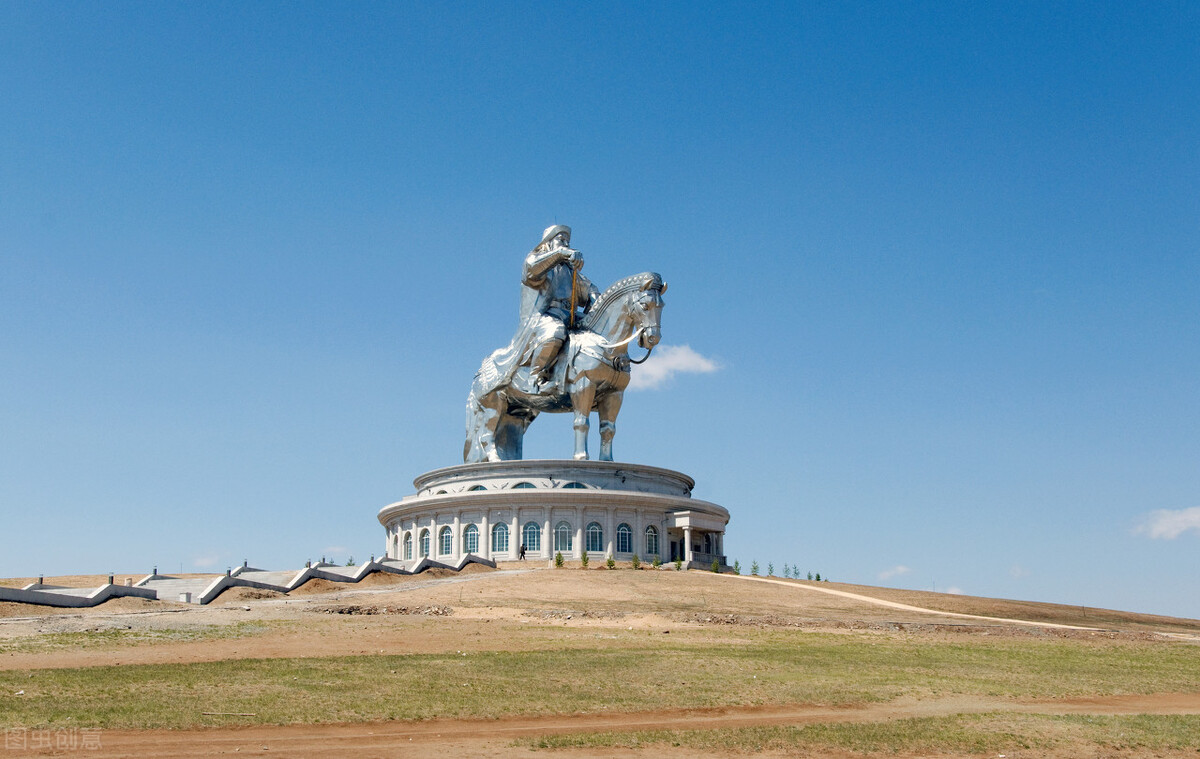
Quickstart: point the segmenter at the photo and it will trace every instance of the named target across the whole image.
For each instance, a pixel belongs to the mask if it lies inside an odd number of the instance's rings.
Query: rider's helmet
[[[560,233],[566,233],[566,244],[570,245],[571,227],[563,225],[554,225],[545,229],[541,241],[537,247],[547,244],[551,240]]]

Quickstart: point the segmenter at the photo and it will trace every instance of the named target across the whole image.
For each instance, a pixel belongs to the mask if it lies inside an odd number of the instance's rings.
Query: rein
[[[647,350],[646,355],[639,360],[630,359],[630,364],[641,364],[645,362],[650,356],[653,350],[653,346]]]
[[[640,337],[645,330],[645,327],[639,327],[627,338],[616,343],[599,342],[597,347],[607,350],[613,350],[628,345]],[[653,350],[652,346],[641,359],[635,360],[626,356],[626,359],[632,364],[642,364],[649,358]]]

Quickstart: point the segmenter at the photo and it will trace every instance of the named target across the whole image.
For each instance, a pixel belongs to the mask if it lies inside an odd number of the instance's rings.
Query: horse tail
[[[481,440],[485,427],[485,411],[479,399],[482,387],[479,375],[477,374],[472,384],[466,404],[466,434],[463,455],[465,463],[474,463],[484,460],[485,456]]]

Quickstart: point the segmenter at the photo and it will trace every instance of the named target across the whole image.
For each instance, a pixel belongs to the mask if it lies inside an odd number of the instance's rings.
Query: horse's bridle
[[[645,331],[645,327],[638,327],[629,337],[616,343],[600,343],[604,348],[610,350],[616,349],[630,344],[635,340],[640,338]],[[642,364],[649,358],[653,350],[653,346],[647,349],[647,354],[637,361],[625,355],[630,364]]]

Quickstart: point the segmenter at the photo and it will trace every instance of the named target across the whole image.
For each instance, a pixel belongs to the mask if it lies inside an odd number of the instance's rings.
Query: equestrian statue
[[[587,438],[591,411],[599,415],[601,446],[599,460],[611,462],[616,420],[630,376],[631,364],[644,362],[661,338],[660,323],[666,285],[658,273],[648,272],[620,279],[602,293],[582,274],[583,256],[570,247],[571,228],[559,224],[546,229],[539,244],[526,257],[523,268],[519,327],[510,344],[486,357],[475,376],[467,402],[464,459],[467,463],[521,459],[524,432],[539,413],[574,413],[575,460],[588,460]],[[638,361],[629,357],[629,346],[635,342],[648,353]]]

